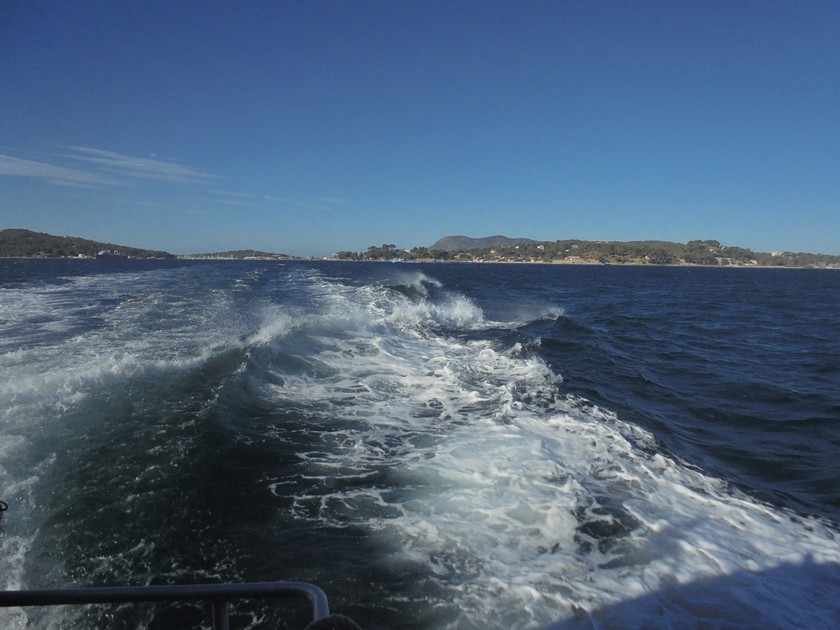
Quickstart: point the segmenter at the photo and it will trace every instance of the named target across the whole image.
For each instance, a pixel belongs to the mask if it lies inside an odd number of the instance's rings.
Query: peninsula
[[[286,260],[295,258],[287,255],[251,250],[236,250],[213,253],[174,255],[168,252],[140,248],[95,241],[78,237],[58,236],[22,229],[2,229],[0,233],[0,257],[41,258],[75,258],[79,259],[103,257],[112,258],[157,259],[214,259],[224,260],[257,259]]]
[[[512,263],[675,265],[738,267],[840,268],[840,256],[782,251],[769,253],[757,252],[742,247],[722,245],[718,240],[692,240],[685,244],[660,240],[619,242],[615,241],[590,241],[573,239],[550,241],[540,241],[524,238],[514,238],[499,235],[482,238],[459,236],[443,237],[430,246],[399,250],[393,243],[369,247],[366,252],[338,252],[332,257],[341,260],[390,260],[425,261],[491,262]]]
[[[0,257],[45,258],[94,258],[105,251],[109,257],[152,258],[176,258],[168,252],[151,250],[102,242],[72,236],[58,236],[22,229],[2,229],[0,233]]]

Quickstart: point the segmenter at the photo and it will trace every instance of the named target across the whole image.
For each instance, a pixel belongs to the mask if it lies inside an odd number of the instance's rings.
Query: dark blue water
[[[141,261],[2,261],[0,269],[0,497],[8,503],[1,566],[5,588],[138,583],[288,579],[313,581],[326,590],[333,607],[370,627],[640,627],[828,627],[840,621],[834,600],[840,581],[840,325],[840,274],[835,271],[592,266]],[[164,627],[201,625],[204,614],[189,607],[142,607],[116,610],[8,612],[11,627]],[[305,624],[305,612],[252,604],[236,611],[238,627],[274,627],[288,613],[290,628]]]
[[[541,299],[529,281],[537,282],[566,313],[554,321],[540,321],[517,331],[522,340],[537,342],[536,350],[565,380],[564,390],[574,392],[653,432],[670,452],[740,485],[772,502],[837,518],[840,512],[840,341],[840,275],[813,270],[763,270],[683,268],[617,268],[585,267],[568,270],[539,267],[525,273],[507,274],[499,289],[520,303]]]

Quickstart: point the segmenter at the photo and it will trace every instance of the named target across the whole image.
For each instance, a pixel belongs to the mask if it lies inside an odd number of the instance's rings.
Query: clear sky
[[[247,2],[0,0],[0,228],[15,227],[182,253],[248,248],[316,257],[390,242],[407,249],[449,235],[526,237],[543,240],[713,239],[762,251],[788,250],[840,254],[840,3],[835,0],[735,0],[591,1],[585,0],[251,1]]]

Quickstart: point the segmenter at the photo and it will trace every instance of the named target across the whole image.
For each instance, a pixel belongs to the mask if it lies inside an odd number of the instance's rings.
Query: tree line
[[[784,252],[764,253],[737,246],[726,246],[715,240],[692,240],[685,244],[666,241],[635,241],[623,242],[568,239],[553,241],[536,241],[482,248],[450,250],[416,247],[409,249],[400,249],[394,244],[371,246],[364,252],[340,251],[333,255],[333,259],[344,260],[395,261],[525,262],[540,263],[572,262],[614,264],[648,264],[671,265],[796,267],[840,267],[840,256],[820,254]]]

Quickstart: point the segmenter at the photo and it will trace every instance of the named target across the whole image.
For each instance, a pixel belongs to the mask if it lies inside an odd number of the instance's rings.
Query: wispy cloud
[[[216,203],[235,205],[239,204],[243,205],[264,206],[266,202],[271,203],[288,203],[287,199],[270,195],[229,191],[217,190],[213,192],[221,197],[215,200]]]
[[[297,205],[304,208],[329,213],[335,212],[338,210],[334,207],[329,207],[322,204],[320,205],[303,202],[298,202]]]
[[[317,199],[313,202],[301,201],[264,194],[225,190],[213,190],[215,197],[203,199],[207,202],[222,206],[235,206],[247,208],[277,209],[280,205],[284,211],[299,212],[303,209],[307,211],[315,210],[319,212],[330,213],[338,211],[337,206],[346,203],[344,199],[336,197],[325,197]]]
[[[23,159],[5,155],[0,155],[0,175],[4,175],[42,179],[52,184],[58,185],[88,188],[100,185],[121,185],[123,182],[103,174],[86,170],[61,166],[45,162]]]
[[[260,208],[264,207],[264,204],[257,203],[245,200],[246,199],[235,199],[213,198],[211,199],[204,199],[203,201],[217,205],[233,206],[251,208]]]
[[[76,152],[64,156],[68,158],[93,164],[104,170],[124,177],[159,180],[171,182],[190,183],[201,183],[220,179],[219,176],[206,173],[195,168],[183,165],[173,161],[163,160],[152,157],[148,158],[124,155],[100,149],[80,146],[68,146],[63,148]]]
[[[222,179],[220,177],[173,161],[124,155],[92,147],[64,146],[63,150],[71,152],[33,160],[0,154],[0,175],[35,178],[50,184],[80,188],[90,188],[106,186],[127,186],[138,180],[152,180],[180,184],[200,184]]]

